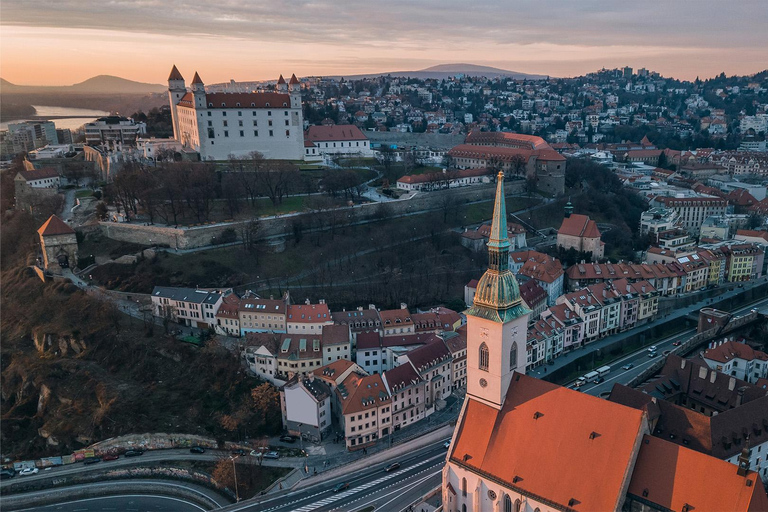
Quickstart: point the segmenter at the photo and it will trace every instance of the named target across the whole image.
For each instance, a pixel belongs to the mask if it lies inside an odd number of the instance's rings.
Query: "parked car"
[[[287,443],[294,443],[296,440],[296,438],[292,436],[288,435],[286,435],[281,437],[280,436],[280,441]]]
[[[201,454],[205,452],[205,449],[201,447],[197,446],[193,446],[195,447],[190,448],[190,453]]]
[[[634,367],[633,363],[629,363],[622,366],[623,371],[624,370],[629,370],[633,368]]]
[[[333,491],[334,493],[342,491],[348,489],[350,484],[346,482],[342,482],[333,487]]]
[[[129,457],[142,456],[144,452],[140,450],[129,450],[124,453],[125,457]]]
[[[387,466],[385,469],[386,472],[390,472],[396,470],[400,468],[400,463],[396,462],[394,462]]]
[[[21,470],[19,473],[22,476],[34,475],[38,473],[39,473],[39,469],[35,467],[29,467],[31,468],[26,468]]]
[[[101,462],[102,459],[99,457],[88,457],[83,460],[84,465],[89,465]]]
[[[16,472],[11,468],[5,468],[1,470],[0,471],[0,479],[5,479],[12,478],[15,476]]]
[[[106,454],[102,456],[102,460],[104,461],[108,461],[120,459],[118,454]]]
[[[274,451],[270,451],[270,452],[265,453],[263,457],[266,459],[279,459],[280,456],[278,452]]]
[[[246,455],[247,452],[243,449],[235,449],[231,451],[232,455],[237,455],[242,456]]]

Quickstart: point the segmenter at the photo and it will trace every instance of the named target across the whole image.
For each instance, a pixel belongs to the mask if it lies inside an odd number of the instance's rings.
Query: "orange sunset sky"
[[[0,22],[0,76],[13,83],[35,85],[69,85],[103,73],[144,82],[164,83],[174,62],[186,75],[198,70],[206,83],[275,78],[279,73],[300,75],[351,74],[422,69],[436,64],[463,62],[551,76],[576,76],[604,67],[643,67],[677,78],[711,77],[723,71],[729,74],[751,74],[768,67],[768,12],[763,1],[745,0],[729,3],[727,13],[721,13],[723,1],[705,0],[695,2],[549,1],[486,1],[474,3],[439,0],[373,2],[340,0],[332,2],[222,0],[218,2],[142,0],[35,0],[3,0]]]

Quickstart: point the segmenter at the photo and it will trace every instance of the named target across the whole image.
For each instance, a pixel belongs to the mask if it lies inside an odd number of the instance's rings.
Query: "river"
[[[42,106],[32,105],[36,110],[36,116],[46,117],[61,116],[94,116],[89,118],[82,117],[53,119],[56,127],[60,129],[67,128],[73,131],[94,120],[99,117],[110,115],[109,112],[99,110],[52,106]],[[0,123],[0,129],[8,129],[8,124],[20,122],[22,120],[14,120]]]

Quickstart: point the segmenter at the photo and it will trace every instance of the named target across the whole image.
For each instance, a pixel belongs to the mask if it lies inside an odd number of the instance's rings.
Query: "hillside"
[[[523,79],[536,80],[549,78],[545,75],[529,74],[486,66],[482,66],[471,64],[457,63],[455,64],[443,64],[434,66],[420,70],[384,72],[356,75],[345,75],[344,78],[351,80],[376,77],[380,76],[407,77],[422,79],[443,79],[458,75],[473,76],[482,76],[490,78],[502,76],[510,77],[516,79]],[[338,78],[341,76],[332,76],[331,78]]]
[[[51,94],[55,93],[62,94],[143,94],[164,93],[167,88],[163,85],[138,82],[109,75],[99,75],[69,86],[37,86],[17,85],[0,78],[0,84],[3,94]]]

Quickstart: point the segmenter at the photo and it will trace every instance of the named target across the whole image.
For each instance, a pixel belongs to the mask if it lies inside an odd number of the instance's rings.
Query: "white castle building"
[[[256,150],[269,159],[302,160],[304,153],[304,136],[300,84],[294,74],[288,84],[281,75],[274,92],[228,93],[206,93],[204,83],[196,72],[188,92],[183,77],[174,64],[168,80],[169,97],[175,139],[186,149],[199,152],[201,160],[227,160],[230,156],[245,157]]]

